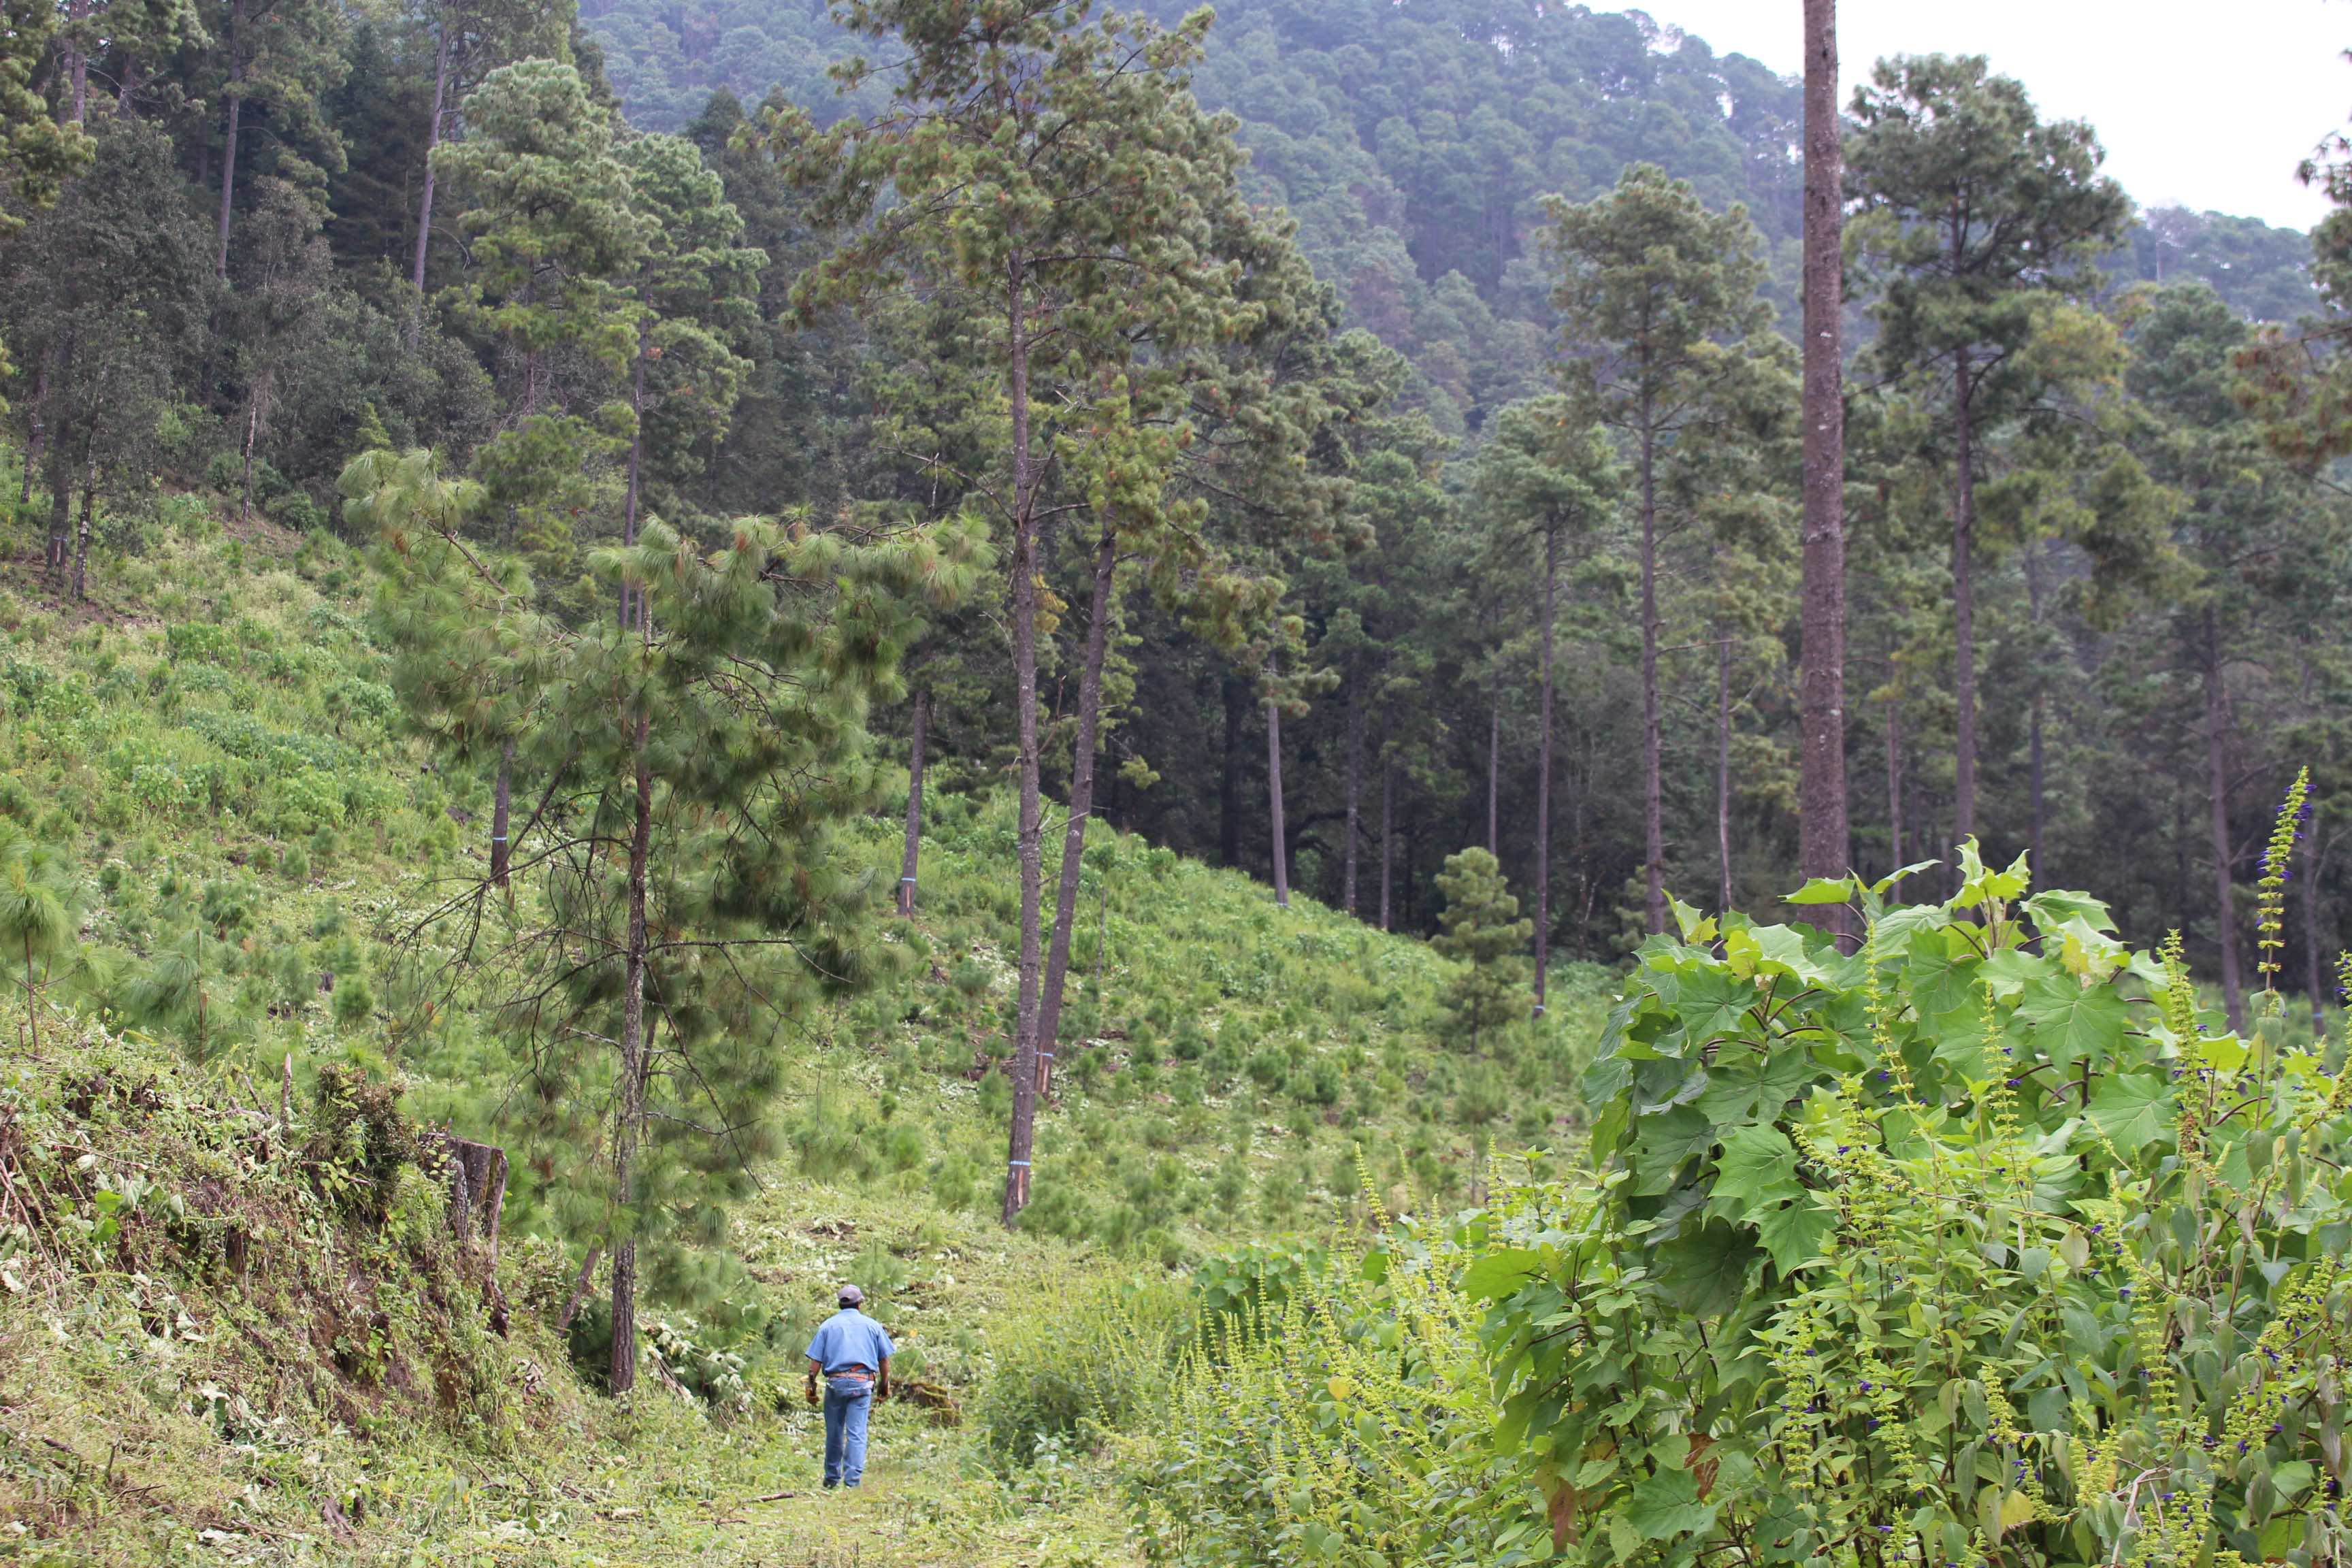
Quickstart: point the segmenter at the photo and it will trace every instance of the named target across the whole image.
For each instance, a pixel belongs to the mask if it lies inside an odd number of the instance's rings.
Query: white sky
[[[2021,80],[2045,116],[2089,120],[2108,152],[2106,168],[2143,206],[2172,203],[2306,228],[2326,212],[2326,200],[2294,179],[2295,163],[2352,112],[2352,68],[2341,52],[2352,44],[2352,3],[2341,0],[1840,0],[1842,102],[1881,55],[1931,52],[1987,54],[1994,69]],[[1595,9],[1636,8],[1706,40],[1719,53],[1744,53],[1786,75],[1801,66],[1801,0],[1593,0]]]

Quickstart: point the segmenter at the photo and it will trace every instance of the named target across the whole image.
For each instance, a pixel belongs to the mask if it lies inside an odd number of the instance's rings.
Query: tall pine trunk
[[[2205,644],[2204,700],[2210,826],[2213,858],[2216,928],[2228,1026],[2234,1031],[2243,1028],[2242,999],[2236,946],[2228,812],[2228,784],[2224,739],[2227,719],[2223,649],[2216,617],[2210,605],[2203,611],[2202,627]]]
[[[415,297],[406,328],[406,346],[414,353],[420,343],[428,254],[436,184],[431,155],[439,143],[445,115],[451,65],[450,17],[445,12],[441,18],[440,37],[436,46],[434,91],[425,150],[425,163],[412,262],[412,284]]]
[[[1972,539],[1974,519],[1971,407],[1968,353],[1964,349],[1956,356],[1954,375],[1955,500],[1950,556],[1954,620],[1956,736],[1953,842],[1956,847],[1975,833],[1977,692],[1973,630]]]
[[[1534,1016],[1542,1017],[1546,1010],[1550,921],[1549,877],[1551,852],[1551,805],[1555,693],[1554,656],[1560,529],[1556,524],[1546,529],[1541,624],[1539,640],[1539,704],[1537,797],[1537,847],[1534,883]]]
[[[89,18],[91,0],[69,0],[68,10],[68,24],[61,42],[61,52],[68,86],[68,121],[79,125],[86,121],[89,96],[88,82],[88,55],[83,44],[81,26]]]
[[[1655,430],[1651,394],[1645,385],[1642,397],[1640,458],[1641,510],[1640,574],[1641,586],[1644,851],[1647,931],[1654,934],[1665,930],[1666,908],[1664,882],[1662,736],[1658,665],[1659,624],[1656,595]]]
[[[651,780],[647,752],[649,716],[640,713],[635,726],[634,822],[627,867],[627,910],[621,1038],[622,1080],[614,1156],[615,1206],[624,1230],[613,1239],[611,1392],[619,1396],[634,1388],[638,1360],[635,1310],[637,1279],[637,1248],[629,1210],[635,1203],[635,1163],[646,1114],[646,1047],[644,998],[648,950],[646,909],[651,816]]]
[[[1904,843],[1904,781],[1901,759],[1902,733],[1902,706],[1898,697],[1890,696],[1887,700],[1885,759],[1887,786],[1890,859],[1888,869],[1890,874],[1906,864]]]
[[[1845,554],[1843,511],[1842,157],[1835,0],[1804,0],[1804,165],[1802,207],[1802,591],[1801,659],[1800,872],[1809,877],[1836,878],[1850,869],[1851,846],[1844,742]],[[1841,920],[1843,905],[1822,913]]]
[[[65,587],[70,554],[73,477],[67,420],[61,416],[52,436],[47,468],[50,497],[50,522],[44,563],[56,587]]]
[[[1038,544],[1034,514],[1025,259],[1016,249],[1008,268],[1008,386],[1011,421],[1013,534],[1011,560],[1016,716],[1016,767],[1019,799],[1018,848],[1021,920],[1013,1067],[1013,1098],[1002,1220],[1009,1227],[1030,1199],[1037,1093],[1038,1015],[1041,974],[1042,812],[1040,796],[1036,629]]]
[[[1082,871],[1086,827],[1092,811],[1099,729],[1100,699],[1117,560],[1115,530],[1106,521],[1097,542],[1091,584],[1090,619],[1082,663],[1070,794],[1058,882],[1055,922],[1046,960],[1037,1029],[1039,1057],[1038,1092],[1050,1092],[1055,1052]]]
[[[1265,700],[1268,771],[1269,823],[1274,889],[1278,908],[1289,908],[1287,850],[1281,763],[1280,701],[1278,691],[1278,668],[1270,658],[1267,667],[1268,689]]]
[[[1733,872],[1730,824],[1731,811],[1731,773],[1730,763],[1732,724],[1729,643],[1728,630],[1717,625],[1717,780],[1716,822],[1719,873],[1719,909],[1727,911],[1733,908]]]
[[[905,823],[901,876],[898,885],[897,906],[899,916],[911,918],[915,911],[919,853],[929,692],[919,689],[914,693],[909,760],[909,786]]]
[[[87,599],[87,564],[92,531],[95,492],[97,486],[97,465],[93,450],[86,458],[78,528],[75,534],[70,575],[70,592],[77,601]]]
[[[641,500],[646,367],[648,354],[648,321],[641,316],[637,324],[635,350],[632,363],[631,401],[633,429],[626,463],[623,541],[625,548],[634,545],[637,538]],[[625,579],[620,592],[620,625],[625,629],[634,624],[637,594]]]
[[[216,277],[226,279],[231,235],[234,192],[246,64],[239,36],[245,13],[245,0],[230,0],[226,42],[230,64],[217,224]]]
[[[1360,694],[1351,690],[1348,716],[1348,750],[1345,784],[1345,819],[1342,888],[1343,911],[1352,918],[1356,915],[1360,823],[1360,805],[1366,725]]]
[[[1384,756],[1382,760],[1380,847],[1379,928],[1385,931],[1392,930],[1393,805],[1394,763]]]

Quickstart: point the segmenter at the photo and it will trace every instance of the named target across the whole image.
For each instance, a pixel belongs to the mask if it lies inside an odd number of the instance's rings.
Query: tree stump
[[[499,1228],[508,1175],[508,1160],[501,1148],[446,1134],[442,1141],[449,1169],[451,1232],[461,1244],[470,1244],[478,1238],[487,1243],[488,1261],[494,1268],[499,1256]]]

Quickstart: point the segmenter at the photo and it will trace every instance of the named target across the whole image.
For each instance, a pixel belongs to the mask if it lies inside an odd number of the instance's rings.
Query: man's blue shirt
[[[881,1324],[856,1309],[844,1308],[820,1326],[809,1344],[805,1356],[828,1374],[857,1364],[878,1372],[883,1361],[894,1355],[894,1345]]]

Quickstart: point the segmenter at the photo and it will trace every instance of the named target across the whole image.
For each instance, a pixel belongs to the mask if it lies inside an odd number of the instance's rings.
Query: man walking
[[[823,1399],[825,1431],[824,1487],[859,1487],[865,1467],[870,1405],[876,1396],[887,1396],[889,1362],[895,1348],[883,1326],[861,1311],[864,1293],[856,1284],[841,1287],[837,1312],[820,1326],[807,1348],[806,1397],[812,1407],[819,1403],[817,1381],[822,1374],[827,1383]]]

